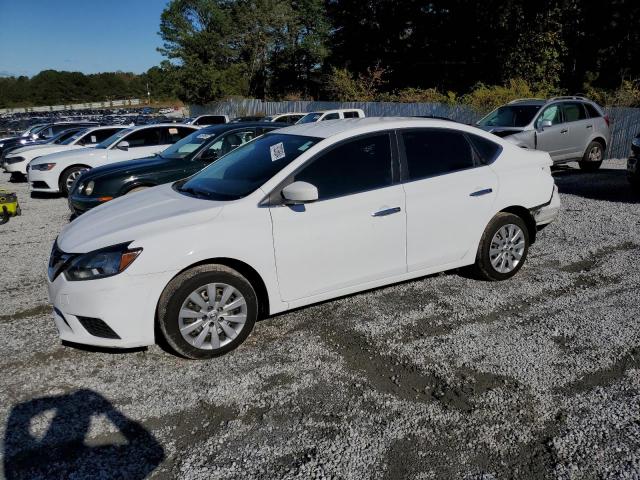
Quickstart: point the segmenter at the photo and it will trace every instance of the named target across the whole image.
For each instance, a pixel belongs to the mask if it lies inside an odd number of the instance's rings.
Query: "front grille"
[[[4,161],[8,164],[13,164],[22,162],[25,160],[24,157],[18,156],[14,157],[7,157]]]
[[[33,188],[48,189],[50,188],[46,182],[42,181],[34,181],[33,180],[32,185]]]
[[[88,317],[77,316],[78,319],[82,326],[92,335],[98,337],[112,339],[120,339],[120,337],[103,321],[101,319]]]

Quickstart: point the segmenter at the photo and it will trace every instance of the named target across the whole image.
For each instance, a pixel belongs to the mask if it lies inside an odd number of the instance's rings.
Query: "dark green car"
[[[115,198],[146,188],[176,181],[193,175],[217,159],[243,144],[264,133],[290,125],[284,123],[258,122],[250,123],[229,123],[210,126],[197,131],[179,141],[160,153],[152,157],[120,162],[91,169],[81,175],[74,184],[68,197],[69,206],[72,212],[77,215]]]

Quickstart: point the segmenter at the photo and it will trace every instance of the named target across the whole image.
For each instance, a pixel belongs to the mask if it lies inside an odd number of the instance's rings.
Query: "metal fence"
[[[257,99],[233,99],[200,106],[190,106],[190,115],[195,116],[207,113],[225,114],[231,117],[258,114],[269,115],[286,112],[306,112],[339,108],[362,108],[367,116],[433,116],[444,117],[464,123],[475,123],[482,115],[470,108],[462,105],[453,106],[434,103],[355,102],[290,101],[274,102],[264,101]],[[640,109],[616,107],[605,109],[611,121],[612,139],[607,153],[608,158],[624,158],[628,155],[631,141],[640,131]]]

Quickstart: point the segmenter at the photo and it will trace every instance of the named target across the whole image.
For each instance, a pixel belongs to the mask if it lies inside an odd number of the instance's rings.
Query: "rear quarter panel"
[[[497,212],[513,206],[520,206],[530,209],[541,205],[549,201],[553,193],[554,181],[550,171],[552,161],[548,153],[540,151],[519,148],[514,145],[505,146],[501,156],[491,165],[498,177],[499,187],[499,193],[495,205]]]

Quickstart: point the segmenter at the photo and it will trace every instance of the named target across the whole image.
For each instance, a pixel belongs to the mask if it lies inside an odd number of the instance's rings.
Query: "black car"
[[[628,179],[632,186],[636,191],[640,193],[640,133],[632,141],[631,154],[628,159],[627,166]]]
[[[215,125],[203,128],[182,139],[155,156],[111,164],[89,170],[83,173],[75,182],[68,197],[69,207],[74,214],[80,214],[103,203],[123,195],[146,188],[176,181],[191,176],[222,156],[258,136],[270,131],[288,126],[284,123],[261,122],[234,124],[230,123]]]

